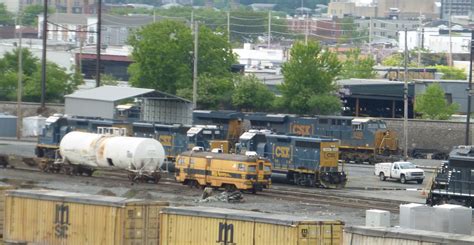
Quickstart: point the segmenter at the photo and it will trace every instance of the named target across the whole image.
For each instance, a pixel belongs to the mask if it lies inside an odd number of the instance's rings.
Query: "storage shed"
[[[0,137],[16,137],[16,132],[17,128],[16,123],[17,125],[17,117],[11,115],[0,113],[0,126],[1,124],[0,131]]]
[[[149,122],[190,124],[192,121],[192,105],[191,101],[169,94],[151,89],[129,87],[113,86],[102,86],[100,87],[77,91],[75,93],[65,96],[65,113],[68,115],[90,117],[98,117],[108,119],[124,119],[149,121]],[[123,113],[126,109],[134,110],[134,113]]]

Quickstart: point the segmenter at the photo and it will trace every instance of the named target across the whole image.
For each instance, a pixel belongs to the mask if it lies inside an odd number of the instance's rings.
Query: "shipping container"
[[[5,210],[5,195],[6,191],[13,189],[15,188],[13,186],[1,183],[0,184],[0,236],[4,237],[3,236],[3,229]]]
[[[419,230],[397,227],[373,227],[353,226],[344,228],[344,245],[381,245],[379,244],[388,245],[397,245],[401,244],[406,245],[428,245],[451,244],[461,245],[474,244],[474,236],[431,231]]]
[[[17,125],[17,117],[11,115],[0,113],[0,126],[1,124],[0,131],[0,137],[16,137]]]
[[[5,202],[4,241],[9,242],[25,241],[29,243],[54,245],[58,244],[79,245],[108,245],[154,245],[159,243],[159,212],[163,207],[168,206],[168,202],[156,201],[148,201],[137,199],[129,199],[118,197],[92,195],[50,190],[14,190],[7,192]]]
[[[209,244],[232,245],[289,245],[296,244],[301,245],[308,244],[342,244],[342,231],[344,223],[340,221],[321,220],[312,218],[254,212],[230,209],[226,209],[207,207],[171,207],[162,209],[160,216],[160,237],[161,245],[190,244],[195,244],[204,245]]]

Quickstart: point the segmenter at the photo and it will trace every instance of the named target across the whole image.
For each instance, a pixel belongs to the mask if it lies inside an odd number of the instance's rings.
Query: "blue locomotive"
[[[289,182],[295,184],[305,186],[320,186],[330,188],[341,188],[345,186],[347,179],[345,172],[339,169],[339,140],[331,138],[322,138],[282,135],[272,134],[267,131],[250,130],[242,135],[236,147],[239,153],[248,155],[255,154],[269,159],[273,167],[271,172],[285,174]]]
[[[38,139],[38,143],[35,150],[38,157],[51,159],[55,159],[57,150],[59,149],[59,144],[62,138],[68,133],[72,131],[80,131],[97,133],[100,127],[123,128],[125,133],[129,136],[153,138],[158,140],[163,145],[168,161],[174,162],[176,156],[180,153],[191,149],[195,146],[201,147],[205,150],[210,150],[214,148],[222,148],[224,151],[230,149],[230,145],[226,139],[227,135],[226,131],[219,127],[210,125],[200,125],[196,126],[180,125],[163,124],[144,122],[133,122],[121,120],[117,120],[94,118],[55,115],[50,117],[46,120],[46,125]]]
[[[474,167],[474,146],[457,146],[450,152],[448,160],[444,162],[437,172],[435,177],[432,183],[430,192],[427,198],[426,203],[430,205],[437,205],[449,203],[463,205],[469,207],[474,207],[474,177],[473,173]]]
[[[231,121],[242,120],[240,124],[234,123],[234,125],[240,125],[240,130],[249,129],[268,129],[275,133],[293,135],[312,137],[330,137],[340,139],[340,159],[347,161],[366,162],[373,163],[377,161],[383,160],[399,154],[398,138],[395,132],[387,129],[386,123],[383,120],[370,118],[362,118],[342,116],[320,116],[306,117],[284,114],[248,113],[242,113],[238,114],[234,112],[222,111],[218,112],[202,111],[195,111],[193,116],[194,120],[202,123],[222,125]],[[215,115],[219,115],[218,120]],[[234,131],[239,130],[234,128]]]

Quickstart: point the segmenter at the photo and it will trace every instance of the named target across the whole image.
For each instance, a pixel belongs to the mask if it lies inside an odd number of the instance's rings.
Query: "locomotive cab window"
[[[363,125],[361,124],[353,124],[352,127],[353,130],[361,131],[363,129]]]
[[[248,168],[248,172],[256,172],[257,168],[256,165],[249,165]]]

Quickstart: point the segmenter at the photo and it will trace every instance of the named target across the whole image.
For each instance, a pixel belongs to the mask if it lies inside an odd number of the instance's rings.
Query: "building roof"
[[[59,24],[66,24],[83,25],[87,25],[87,18],[91,17],[91,15],[85,14],[77,14],[57,13],[53,13],[55,14],[51,14],[48,18],[48,22],[49,21]],[[42,18],[42,15],[40,15],[40,18]]]
[[[77,91],[72,94],[66,95],[65,98],[71,98],[91,100],[108,101],[112,102],[121,100],[142,95],[153,92],[155,91],[153,89],[149,89],[129,87],[109,86],[102,86],[100,87],[94,88],[86,90]]]
[[[111,26],[132,27],[140,27],[151,23],[160,19],[162,19],[160,17],[146,16],[121,16],[104,14],[102,17],[102,24],[105,26]]]
[[[344,79],[336,81],[337,84],[342,86],[349,85],[391,85],[404,84],[404,82],[402,81],[391,81],[387,79],[357,79],[353,78],[351,79]]]

